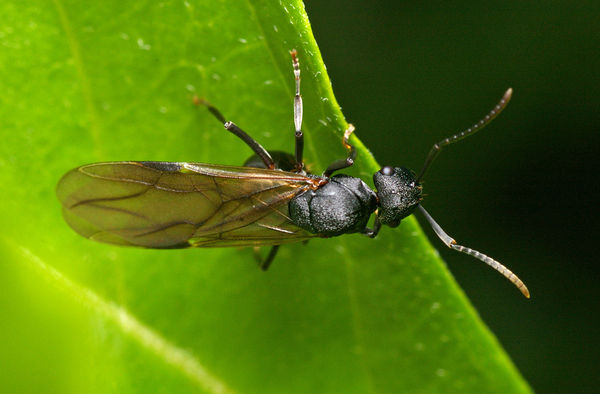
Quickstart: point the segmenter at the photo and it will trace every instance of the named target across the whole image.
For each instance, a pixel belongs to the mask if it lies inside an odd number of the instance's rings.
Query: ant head
[[[411,171],[405,168],[385,166],[373,176],[374,183],[376,187],[379,201],[379,206],[378,217],[380,222],[391,227],[395,227],[399,225],[401,220],[413,213],[422,198],[422,188]]]

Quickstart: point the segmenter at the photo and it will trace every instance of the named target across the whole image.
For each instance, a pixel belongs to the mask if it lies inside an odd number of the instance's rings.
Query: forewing
[[[292,173],[262,169],[187,163],[147,162],[113,162],[86,165],[70,171],[62,178],[57,187],[57,195],[63,206],[63,215],[70,226],[81,235],[94,240],[115,244],[156,248],[235,246],[279,244],[307,238],[313,236],[292,223],[287,215],[287,201],[314,185],[314,179]]]

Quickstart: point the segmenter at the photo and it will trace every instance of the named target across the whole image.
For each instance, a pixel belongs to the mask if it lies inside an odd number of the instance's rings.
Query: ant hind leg
[[[259,143],[234,123],[225,119],[225,118],[219,110],[206,100],[202,98],[194,97],[193,101],[195,105],[202,105],[206,107],[212,115],[224,125],[224,128],[244,141],[261,159],[265,163],[266,168],[273,169],[275,168],[275,164],[269,152]]]

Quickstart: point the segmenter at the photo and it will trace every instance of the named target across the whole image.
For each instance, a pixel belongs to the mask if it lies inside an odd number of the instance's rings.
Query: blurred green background
[[[333,83],[335,94],[349,122],[355,123],[358,135],[382,165],[400,165],[419,170],[433,142],[467,127],[487,113],[508,86],[514,89],[513,101],[486,131],[445,150],[426,176],[424,207],[458,241],[488,253],[506,264],[525,281],[533,295],[529,302],[512,296],[503,280],[487,267],[444,248],[429,229],[427,233],[485,321],[492,329],[532,387],[539,392],[596,392],[600,384],[598,369],[598,292],[597,231],[599,189],[597,175],[600,146],[600,3],[596,1],[470,1],[456,2],[434,1],[306,1],[307,12]]]

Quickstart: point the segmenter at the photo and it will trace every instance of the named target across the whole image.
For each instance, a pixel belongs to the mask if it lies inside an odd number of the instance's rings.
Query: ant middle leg
[[[295,49],[289,52],[292,58],[295,80],[294,114],[295,136],[295,153],[296,161],[295,170],[299,172],[302,171],[304,166],[303,161],[303,157],[304,139],[302,130],[303,106],[302,98],[300,92],[300,71],[299,62],[297,56],[297,52]]]
[[[260,247],[255,247],[254,251],[254,255],[260,269],[266,272],[275,258],[277,253],[280,246],[281,245],[274,245],[276,246],[272,246],[267,256],[264,258],[261,257],[259,251]]]

